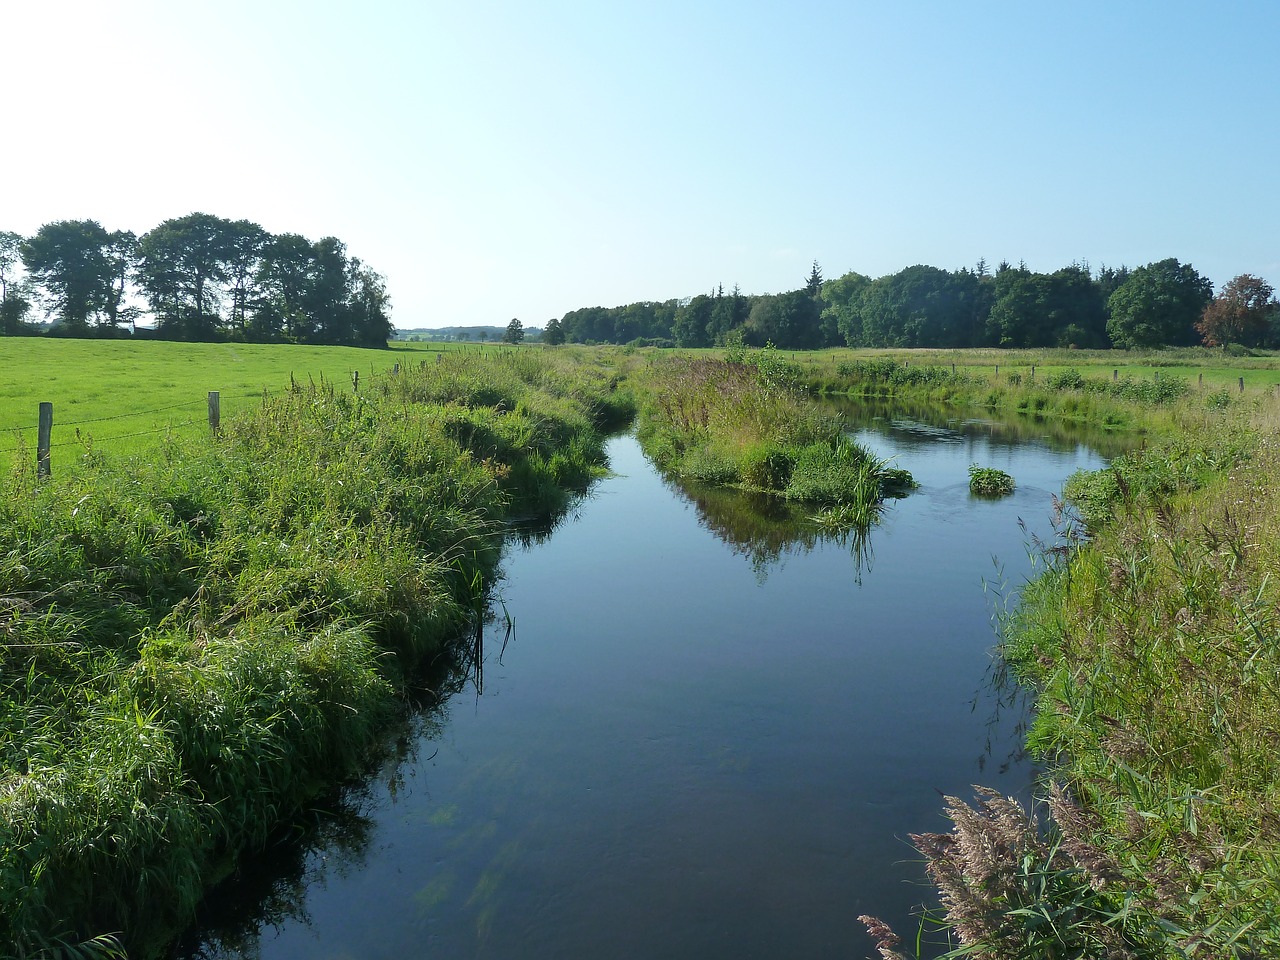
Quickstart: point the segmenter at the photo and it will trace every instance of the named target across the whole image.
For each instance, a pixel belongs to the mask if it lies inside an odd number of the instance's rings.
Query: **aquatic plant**
[[[1012,493],[1015,487],[1015,481],[1010,475],[996,468],[982,467],[976,464],[971,464],[968,470],[970,491],[975,495],[989,497],[997,497],[1006,496]]]

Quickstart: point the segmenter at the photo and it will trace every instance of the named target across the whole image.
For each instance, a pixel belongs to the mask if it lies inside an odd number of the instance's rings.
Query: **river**
[[[1094,449],[1065,434],[1046,439],[1043,428],[882,417],[860,424],[856,438],[917,477],[919,490],[889,505],[865,542],[823,539],[781,517],[760,517],[741,496],[679,490],[657,475],[630,436],[610,442],[612,471],[549,535],[511,543],[487,636],[482,688],[473,680],[405,725],[396,755],[366,781],[347,790],[309,832],[241,870],[241,882],[215,903],[178,955],[189,958],[630,958],[861,958],[874,952],[856,916],[875,913],[914,939],[918,906],[933,897],[908,833],[946,830],[942,794],[969,795],[973,782],[1025,797],[1035,772],[1018,750],[1022,714],[1007,690],[992,682],[993,619],[1031,570],[1029,535],[1051,538],[1053,498],[1070,472],[1106,463]],[[1016,493],[995,501],[970,496],[966,469],[973,463],[1000,468],[1016,478]]]

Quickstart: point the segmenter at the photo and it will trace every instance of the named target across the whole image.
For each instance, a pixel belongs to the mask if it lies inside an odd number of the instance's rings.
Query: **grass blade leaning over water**
[[[458,354],[373,384],[356,397],[324,382],[267,399],[254,414],[224,423],[221,440],[173,442],[144,459],[117,462],[106,456],[43,483],[18,465],[0,501],[0,940],[16,954],[109,955],[114,930],[136,959],[158,954],[211,882],[325,786],[320,777],[342,776],[364,764],[419,665],[447,651],[473,615],[473,584],[492,581],[502,521],[513,503],[544,510],[563,503],[603,468],[602,426],[630,409],[613,373],[567,356],[512,355],[478,359]]]

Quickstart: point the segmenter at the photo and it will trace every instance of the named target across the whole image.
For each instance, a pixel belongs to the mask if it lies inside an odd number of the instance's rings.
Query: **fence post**
[[[220,436],[220,393],[217,391],[208,391],[208,419],[213,436]]]
[[[1113,382],[1118,382],[1118,368],[1113,369]]]
[[[353,371],[352,377],[353,387],[353,392],[358,392],[360,375],[358,370]]]
[[[1203,387],[1203,373],[1198,374],[1198,387],[1202,389]]]
[[[1239,392],[1243,394],[1245,386],[1244,383],[1244,378],[1240,376],[1239,381]]]
[[[51,402],[40,402],[39,407],[39,413],[37,447],[37,478],[48,478],[51,472],[50,465],[51,432],[53,420],[53,406]]]

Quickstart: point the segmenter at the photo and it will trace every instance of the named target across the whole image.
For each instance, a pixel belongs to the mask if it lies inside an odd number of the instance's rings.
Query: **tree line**
[[[991,271],[984,262],[954,271],[919,264],[876,279],[853,272],[825,281],[815,261],[803,288],[779,294],[749,296],[722,288],[688,299],[577,309],[548,324],[546,335],[573,342],[610,342],[699,347],[737,343],[793,349],[832,347],[1019,347],[1146,348],[1203,344],[1280,347],[1280,308],[1270,283],[1247,274],[1236,277],[1215,297],[1211,283],[1191,266],[1172,258],[1131,269],[1105,267],[1095,272],[1078,262],[1046,274],[1004,262]]]
[[[149,317],[157,338],[196,341],[232,340],[383,346],[394,331],[389,318],[390,301],[383,278],[347,251],[342,241],[330,236],[315,242],[295,233],[273,235],[251,220],[233,221],[201,212],[165,221],[140,237],[129,231],[108,231],[92,219],[46,223],[31,238],[0,231],[0,335],[48,333],[69,336],[141,335],[136,322]],[[48,322],[47,328],[33,319],[39,311]]]

